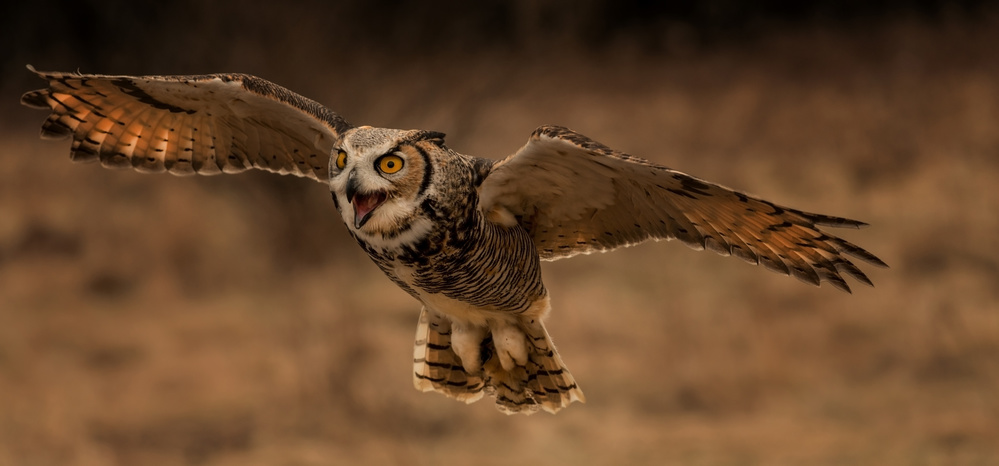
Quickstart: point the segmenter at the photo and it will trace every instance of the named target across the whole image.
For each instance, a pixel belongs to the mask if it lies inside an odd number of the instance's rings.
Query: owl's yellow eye
[[[345,167],[347,159],[347,155],[345,151],[339,150],[336,157],[335,162],[336,167],[341,170]]]
[[[404,163],[403,159],[396,155],[390,154],[382,157],[377,161],[377,166],[380,171],[386,174],[392,174],[398,172],[403,167]]]

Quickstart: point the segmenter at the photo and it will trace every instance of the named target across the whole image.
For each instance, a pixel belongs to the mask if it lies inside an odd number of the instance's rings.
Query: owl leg
[[[468,374],[476,374],[481,370],[483,360],[481,350],[482,344],[486,337],[487,328],[485,327],[468,324],[452,323],[451,344],[455,353],[461,361],[463,367]]]
[[[517,326],[506,323],[502,323],[492,328],[493,339],[502,368],[506,371],[510,371],[519,366],[526,366],[528,359],[528,345],[524,331]]]
[[[450,320],[444,316],[423,307],[418,325],[414,350],[414,386],[421,391],[435,391],[467,403],[471,403],[483,397],[485,384],[481,375],[467,373],[460,359],[455,352],[452,343],[452,329]]]
[[[520,413],[530,414],[539,410],[555,413],[575,401],[584,402],[585,398],[568,369],[562,361],[543,324],[537,319],[528,318],[507,327],[495,327],[491,339],[496,352],[483,365],[486,393],[495,397],[498,410],[508,414]],[[517,357],[523,357],[522,362],[518,361]],[[511,363],[510,369],[503,366]]]

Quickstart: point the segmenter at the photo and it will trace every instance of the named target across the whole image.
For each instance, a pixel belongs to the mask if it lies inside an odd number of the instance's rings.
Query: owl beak
[[[352,204],[355,215],[354,223],[355,229],[360,229],[370,218],[371,213],[387,199],[387,194],[381,191],[377,191],[369,193],[359,192],[360,187],[354,172],[352,171],[348,177],[346,189],[347,200]]]
[[[379,191],[371,193],[357,193],[353,198],[352,203],[355,214],[354,224],[356,229],[360,229],[369,219],[372,212],[386,200],[387,196],[385,192]]]
[[[349,174],[347,180],[346,191],[347,201],[352,202],[355,195],[359,188],[359,183],[356,177],[356,172],[352,170]]]

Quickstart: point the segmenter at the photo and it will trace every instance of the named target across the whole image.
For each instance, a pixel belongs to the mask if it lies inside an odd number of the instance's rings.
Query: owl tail
[[[451,347],[451,322],[444,316],[429,310],[424,307],[421,312],[414,350],[414,385],[420,392],[436,391],[466,403],[471,403],[483,398],[485,383],[481,373],[473,375],[466,373],[461,361]]]
[[[424,308],[421,313],[414,353],[414,384],[420,391],[436,391],[468,403],[476,401],[486,393],[495,396],[498,410],[508,414],[520,413],[532,414],[540,408],[554,414],[574,401],[585,402],[585,397],[561,359],[544,325],[538,320],[520,322],[518,326],[525,334],[528,347],[527,363],[523,366],[516,366],[508,371],[503,368],[491,337],[486,337],[481,344],[482,369],[473,374],[468,373],[451,347],[451,323],[446,317]]]

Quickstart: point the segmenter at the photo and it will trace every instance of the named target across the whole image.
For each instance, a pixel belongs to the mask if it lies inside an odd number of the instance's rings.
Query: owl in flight
[[[584,401],[583,393],[561,359],[543,322],[551,307],[539,263],[656,240],[678,240],[695,249],[710,249],[816,285],[824,281],[849,292],[844,274],[871,286],[854,259],[885,267],[884,262],[862,248],[823,231],[819,227],[861,227],[863,222],[787,208],[611,149],[569,129],[556,126],[540,126],[516,153],[498,161],[459,154],[445,146],[443,133],[355,126],[324,106],[263,79],[243,74],[138,77],[39,72],[29,69],[48,82],[48,88],[23,94],[22,104],[51,111],[40,132],[43,138],[73,137],[70,156],[75,161],[99,161],[104,166],[181,175],[235,173],[253,168],[308,178],[328,185],[335,205],[352,237],[393,282],[422,303],[414,351],[414,384],[420,391],[436,391],[470,404],[489,393],[505,413],[557,412],[574,401]]]

